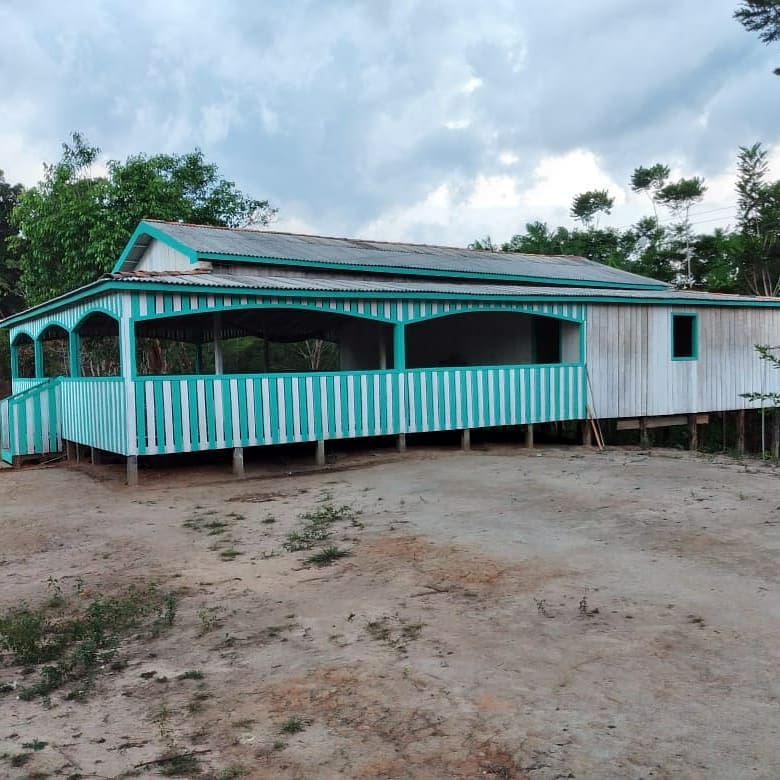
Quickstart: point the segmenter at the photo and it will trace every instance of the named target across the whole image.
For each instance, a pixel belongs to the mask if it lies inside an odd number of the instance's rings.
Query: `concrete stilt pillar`
[[[650,449],[650,442],[647,425],[647,417],[639,417],[640,446],[644,449]]]
[[[736,449],[738,457],[743,457],[745,453],[745,410],[738,410],[736,413]]]
[[[318,466],[322,466],[326,465],[326,460],[325,443],[324,439],[320,439],[316,441],[315,460],[315,464]]]
[[[698,433],[697,414],[688,414],[688,440],[689,450],[694,451],[698,450]]]
[[[530,449],[534,449],[534,428],[533,424],[529,424],[526,426],[525,439],[525,444],[526,448]]]
[[[466,428],[461,431],[461,450],[465,451],[469,451],[471,448],[470,429]]]
[[[130,487],[136,487],[138,484],[138,459],[136,455],[127,456],[127,485]]]
[[[237,478],[245,478],[244,455],[243,447],[233,447],[232,466],[233,475]]]
[[[402,433],[397,436],[396,445],[397,450],[400,454],[406,452],[406,433]]]

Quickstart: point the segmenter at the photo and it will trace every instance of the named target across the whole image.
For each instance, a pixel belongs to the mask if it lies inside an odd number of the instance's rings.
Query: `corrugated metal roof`
[[[513,297],[537,296],[562,298],[595,298],[650,299],[659,301],[725,303],[733,302],[750,303],[762,302],[780,304],[780,298],[759,298],[730,294],[720,294],[686,290],[641,290],[539,286],[508,284],[439,282],[425,279],[404,280],[328,275],[287,276],[266,274],[228,274],[196,272],[190,274],[157,272],[153,274],[124,272],[116,274],[108,274],[103,278],[130,283],[154,283],[221,288],[248,289],[273,292],[290,292],[294,291],[336,293],[364,293],[368,295],[397,294],[434,294],[458,296]]]
[[[235,257],[309,263],[357,266],[370,273],[385,269],[412,270],[440,275],[481,274],[510,278],[546,278],[550,283],[569,281],[603,285],[664,286],[664,283],[576,256],[539,255],[480,251],[458,248],[301,235],[268,231],[231,229],[147,220],[149,224],[201,255],[219,254]]]

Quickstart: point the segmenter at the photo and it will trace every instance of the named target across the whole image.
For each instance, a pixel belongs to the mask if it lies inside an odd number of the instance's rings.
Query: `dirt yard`
[[[364,454],[358,468],[233,481],[208,470],[147,479],[137,491],[123,487],[116,471],[92,473],[61,467],[0,472],[0,616],[25,604],[54,625],[105,599],[154,585],[168,607],[118,632],[113,653],[88,666],[83,645],[79,659],[89,671],[34,695],[41,665],[16,663],[8,648],[0,669],[0,776],[91,778],[176,776],[224,779],[237,778],[778,778],[780,770],[780,473],[771,467],[669,452],[494,449],[476,453],[411,450],[403,458]]]

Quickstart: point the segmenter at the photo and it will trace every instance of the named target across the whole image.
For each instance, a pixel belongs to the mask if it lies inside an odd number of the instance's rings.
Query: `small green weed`
[[[315,565],[319,567],[323,567],[331,564],[338,560],[351,555],[350,551],[339,548],[335,546],[329,546],[312,555],[305,559],[305,564]]]
[[[48,744],[48,742],[36,739],[31,742],[22,743],[22,747],[26,750],[31,750],[36,752],[44,749]]]
[[[171,756],[164,756],[155,762],[161,775],[171,777],[193,777],[201,772],[200,762],[196,755],[192,753],[184,753]]]
[[[243,555],[242,552],[231,547],[231,548],[224,550],[220,551],[219,555],[222,560],[227,561],[233,560],[239,556]]]
[[[185,672],[178,675],[176,679],[179,680],[201,680],[204,678],[204,674],[198,670],[189,670]]]
[[[233,780],[242,777],[246,774],[246,770],[240,766],[232,766],[225,769],[218,771],[215,776],[215,780]]]
[[[312,549],[319,542],[326,541],[331,535],[331,529],[337,523],[354,523],[357,518],[357,512],[349,505],[334,506],[328,499],[328,502],[307,513],[300,515],[300,519],[305,523],[302,527],[289,533],[286,541],[282,546],[289,552],[295,552]]]
[[[308,724],[305,720],[297,716],[292,716],[280,725],[279,729],[282,734],[292,735],[304,731]]]

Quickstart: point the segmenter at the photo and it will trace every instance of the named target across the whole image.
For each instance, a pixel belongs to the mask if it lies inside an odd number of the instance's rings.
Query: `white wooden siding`
[[[190,271],[194,268],[186,255],[157,240],[153,239],[140,259],[136,270],[151,271]]]
[[[588,306],[586,332],[588,369],[592,391],[591,400],[597,416],[604,418],[644,416],[729,410],[760,407],[760,402],[748,402],[740,394],[750,392],[780,392],[780,373],[760,359],[754,348],[756,344],[780,345],[780,310],[736,307],[682,307],[604,304]],[[698,357],[694,360],[671,360],[671,313],[692,313],[698,316]]]

